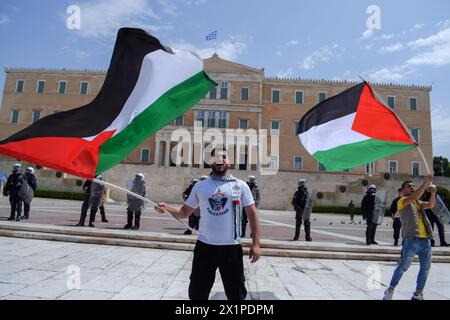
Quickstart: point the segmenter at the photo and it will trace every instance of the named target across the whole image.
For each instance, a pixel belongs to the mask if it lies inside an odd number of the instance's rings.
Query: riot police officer
[[[292,204],[296,212],[296,225],[295,234],[293,239],[294,241],[298,240],[302,223],[304,220],[305,238],[306,241],[312,241],[311,235],[310,220],[310,216],[312,208],[312,199],[310,198],[305,179],[300,179],[298,182],[298,190],[294,194],[292,200]]]
[[[366,195],[362,198],[361,208],[363,219],[366,220],[367,225],[366,232],[366,244],[369,245],[374,244],[378,244],[375,240],[375,236],[377,227],[380,223],[380,215],[384,215],[384,212],[380,212],[379,208],[380,208],[381,199],[376,195],[376,185],[372,184],[367,187]]]
[[[27,202],[24,198],[24,215],[21,217],[24,219],[29,219],[29,215],[31,202],[37,189],[37,180],[34,173],[35,172],[33,167],[28,167],[25,172],[25,178],[28,184],[31,188],[33,191],[33,196],[28,198],[30,199]]]
[[[10,216],[7,220],[13,220],[20,221],[21,217],[22,209],[22,204],[23,198],[21,198],[20,191],[22,187],[26,182],[25,178],[21,171],[21,164],[18,163],[13,166],[12,174],[8,178],[5,186],[3,190],[3,196],[9,196],[9,200],[11,207],[11,211]]]
[[[89,227],[95,227],[94,223],[95,221],[95,216],[98,209],[102,204],[103,198],[103,194],[104,186],[98,183],[88,180],[87,179],[83,185],[83,190],[85,193],[83,204],[82,204],[80,220],[77,226],[84,226],[87,213],[88,209],[91,208],[90,216],[89,221]],[[103,178],[100,174],[94,177],[99,180],[103,180]]]
[[[260,200],[260,192],[259,188],[256,183],[256,177],[252,175],[248,177],[247,185],[248,185],[251,191],[253,198],[255,202],[255,206],[258,210],[259,206]],[[247,222],[248,224],[248,219],[244,209],[243,213],[242,224],[242,237],[245,237]]]
[[[140,227],[140,219],[142,210],[144,206],[144,201],[133,196],[127,193],[127,205],[128,203],[127,212],[127,223],[124,227],[124,229],[129,229],[138,230]],[[146,191],[145,186],[144,175],[141,173],[137,173],[134,180],[132,184],[131,191],[145,198]],[[133,227],[133,216],[135,220]]]

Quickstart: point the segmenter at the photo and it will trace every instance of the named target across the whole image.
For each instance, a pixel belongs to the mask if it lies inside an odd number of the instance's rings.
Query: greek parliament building
[[[262,168],[277,168],[282,172],[322,172],[324,167],[309,155],[300,143],[296,133],[296,128],[302,116],[320,101],[337,94],[357,83],[341,81],[272,78],[265,76],[264,69],[257,69],[222,59],[216,53],[212,57],[204,60],[205,69],[212,79],[218,82],[218,86],[212,90],[194,107],[149,138],[124,159],[124,163],[143,164],[166,167],[175,166],[178,162],[171,156],[178,142],[171,139],[174,129],[184,129],[190,133],[196,130],[204,133],[210,127],[223,132],[228,129],[266,129],[269,150],[264,150],[264,157],[259,156],[253,144],[235,151],[235,170],[258,170]],[[71,109],[88,103],[98,94],[107,72],[86,70],[5,68],[6,77],[0,114],[0,139],[5,138],[47,115]],[[374,88],[403,121],[421,147],[430,166],[432,162],[432,142],[430,112],[430,95],[431,87],[411,85],[373,84]],[[371,173],[375,174],[396,173],[419,176],[425,174],[425,167],[417,150],[413,149],[363,166],[343,171],[360,174]],[[195,167],[206,166],[199,158],[199,152],[205,152],[208,142],[197,140],[194,136],[188,148],[176,154],[183,157],[183,163],[177,165]],[[271,154],[269,146],[275,137],[279,140],[279,154]]]

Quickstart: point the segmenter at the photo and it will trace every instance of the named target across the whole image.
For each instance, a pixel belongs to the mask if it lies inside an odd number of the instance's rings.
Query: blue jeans
[[[423,291],[430,270],[431,264],[432,252],[431,250],[430,239],[427,239],[415,237],[408,237],[404,239],[402,251],[402,257],[396,269],[395,270],[390,283],[390,287],[395,288],[398,284],[403,275],[403,273],[407,271],[411,264],[413,260],[415,255],[417,254],[419,258],[420,267],[417,279],[416,291]]]

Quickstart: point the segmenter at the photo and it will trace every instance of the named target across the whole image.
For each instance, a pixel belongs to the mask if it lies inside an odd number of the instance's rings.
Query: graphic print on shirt
[[[210,205],[211,206],[207,208],[207,210],[211,215],[218,216],[223,215],[229,212],[229,210],[227,207],[224,211],[224,206],[226,205],[228,198],[218,189],[216,193],[215,193],[210,197],[208,199]]]

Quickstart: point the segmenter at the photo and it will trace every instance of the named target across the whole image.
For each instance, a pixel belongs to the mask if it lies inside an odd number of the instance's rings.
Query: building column
[[[167,141],[166,142],[165,159],[165,161],[164,166],[169,167],[170,165],[170,160],[169,162],[170,156],[170,140],[169,140]]]
[[[154,164],[158,166],[160,165],[159,159],[160,161],[160,146],[161,142],[160,139],[155,139],[155,147]]]
[[[259,133],[260,135],[259,129],[261,129],[261,112],[259,112],[258,115],[258,138],[256,152],[256,169],[257,171],[261,171],[261,160],[259,154],[260,154],[260,150],[261,146],[259,144]]]

